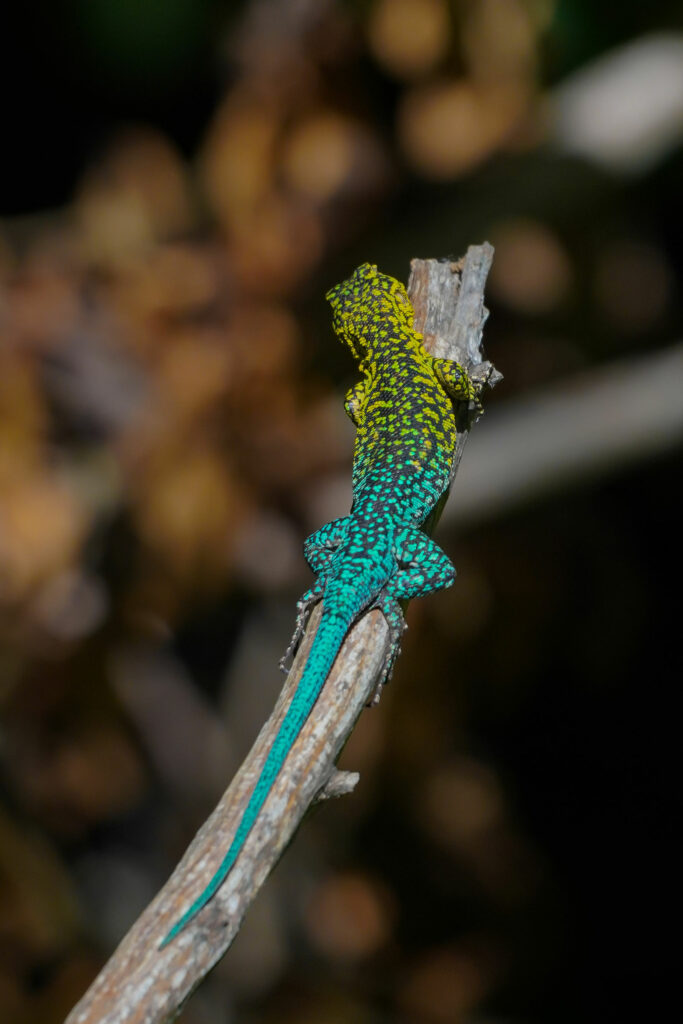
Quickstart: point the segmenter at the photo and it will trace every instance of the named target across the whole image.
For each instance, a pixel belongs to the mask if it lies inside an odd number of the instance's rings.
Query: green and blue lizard
[[[477,407],[482,384],[472,380],[458,363],[429,355],[413,325],[413,309],[404,285],[365,263],[345,281],[328,291],[335,331],[358,362],[362,378],[346,395],[345,409],[357,428],[353,465],[353,504],[349,515],[324,526],[305,541],[304,554],[317,579],[299,603],[296,631],[284,660],[298,647],[311,606],[322,599],[323,611],[304,671],[225,857],[206,888],[167,934],[160,946],[166,946],[210,900],[231,870],[301,729],[314,706],[349,629],[360,613],[374,607],[381,609],[389,625],[391,642],[377,693],[390,674],[405,624],[399,602],[451,586],[456,572],[447,555],[420,529],[448,487],[456,439],[455,403],[473,401]]]

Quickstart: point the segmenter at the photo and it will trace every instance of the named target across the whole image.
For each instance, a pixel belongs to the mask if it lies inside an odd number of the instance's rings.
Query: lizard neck
[[[396,363],[407,363],[419,360],[426,355],[422,342],[422,336],[414,331],[405,320],[396,316],[389,316],[368,328],[363,337],[364,350],[360,365],[361,372],[372,374],[387,368],[391,369]]]

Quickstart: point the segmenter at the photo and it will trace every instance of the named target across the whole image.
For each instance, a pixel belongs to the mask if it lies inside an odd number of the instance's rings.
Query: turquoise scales
[[[454,401],[477,401],[482,384],[475,384],[458,363],[429,356],[413,326],[413,310],[404,286],[367,263],[326,294],[333,310],[334,329],[358,362],[362,378],[346,395],[345,409],[357,427],[353,466],[353,502],[350,515],[325,525],[305,541],[304,554],[317,579],[299,603],[296,630],[284,660],[295,650],[301,638],[308,613],[317,601],[324,599],[323,613],[303,674],[224,859],[206,888],[168,933],[160,946],[168,944],[213,896],[233,866],[300,731],[318,697],[351,624],[364,609],[380,607],[390,627],[391,645],[377,693],[392,671],[404,623],[399,601],[426,594],[451,585],[456,571],[448,558],[421,528],[448,485],[456,438]]]

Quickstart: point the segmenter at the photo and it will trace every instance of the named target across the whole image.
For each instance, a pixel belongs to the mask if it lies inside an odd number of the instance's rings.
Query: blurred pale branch
[[[496,407],[483,419],[472,440],[472,451],[457,481],[457,500],[448,506],[444,516],[450,523],[466,523],[502,515],[518,504],[550,493],[567,490],[597,476],[612,475],[628,466],[669,451],[683,443],[683,404],[680,399],[683,376],[683,344],[679,343],[656,353],[592,369],[590,373],[558,384],[534,396],[518,397]]]
[[[558,150],[584,157],[618,174],[641,174],[655,166],[679,146],[683,137],[683,35],[675,32],[658,32],[642,36],[616,47],[576,71],[558,85],[549,97],[550,137]]]
[[[338,773],[333,766],[356,720],[376,689],[388,640],[388,626],[379,610],[366,612],[349,633],[326,684],[228,878],[211,902],[162,953],[157,949],[160,940],[210,878],[235,829],[265,757],[293,695],[316,630],[321,608],[316,608],[276,707],[221,801],[198,834],[174,874],[150,907],[143,913],[69,1017],[67,1024],[122,1024],[126,1021],[149,1024],[172,1020],[188,997],[230,946],[248,908],[287,845],[311,803],[318,798],[348,792],[354,785],[353,773]],[[410,289],[416,310],[416,324],[431,349],[472,367],[483,362],[480,346],[484,320],[483,291],[492,255],[490,246],[471,246],[462,266],[436,261],[413,261]],[[456,464],[468,432],[465,426]]]

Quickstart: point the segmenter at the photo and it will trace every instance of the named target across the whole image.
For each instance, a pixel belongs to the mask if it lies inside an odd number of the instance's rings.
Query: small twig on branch
[[[390,637],[383,614],[376,609],[363,615],[350,631],[330,675],[228,877],[211,901],[164,950],[158,950],[160,941],[210,879],[226,851],[302,673],[320,617],[320,605],[312,615],[305,636],[275,708],[220,803],[199,832],[178,867],[152,904],[143,912],[67,1020],[67,1024],[154,1024],[172,1021],[196,986],[229,948],[247,910],[313,801],[350,792],[357,780],[355,773],[337,772],[334,764],[357,718],[375,691]],[[471,247],[462,263],[415,260],[412,264],[409,291],[415,307],[415,323],[431,353],[457,360],[469,368],[482,364],[481,337],[486,315],[482,294],[494,250],[486,244]],[[453,472],[459,463],[469,426],[464,417]],[[494,371],[487,376],[492,385],[500,378]]]

